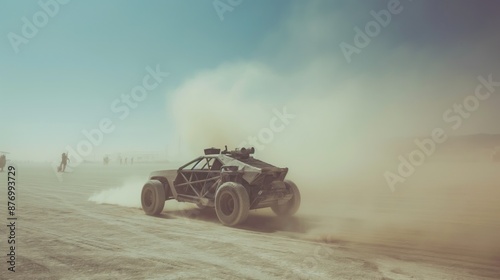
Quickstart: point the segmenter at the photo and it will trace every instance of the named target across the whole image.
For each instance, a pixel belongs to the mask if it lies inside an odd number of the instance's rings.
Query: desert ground
[[[171,164],[137,164],[133,166],[82,164],[72,172],[63,174],[63,181],[59,181],[48,164],[17,163],[16,273],[7,271],[7,226],[0,226],[0,250],[2,257],[0,279],[387,279],[500,279],[500,166],[487,162],[432,162],[425,165],[403,185],[391,192],[385,183],[380,169],[335,177],[320,187],[308,185],[306,179],[300,178],[297,182],[302,192],[302,206],[296,216],[288,219],[277,218],[268,209],[252,210],[247,221],[236,228],[221,226],[213,210],[199,210],[188,204],[167,201],[165,209],[159,218],[145,215],[140,206],[140,191],[150,171],[175,167]],[[7,225],[6,172],[0,174],[0,210],[2,223]]]

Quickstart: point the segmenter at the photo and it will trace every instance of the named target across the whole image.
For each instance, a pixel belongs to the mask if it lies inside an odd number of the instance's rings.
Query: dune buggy
[[[216,215],[221,223],[228,226],[234,226],[246,220],[250,209],[255,209],[269,207],[279,216],[290,216],[296,213],[299,208],[301,199],[299,190],[293,182],[285,179],[289,168],[280,168],[256,159],[251,154],[255,153],[253,148],[244,148],[228,151],[227,146],[224,151],[214,148],[204,149],[205,154],[185,164],[176,170],[164,170],[152,172],[149,177],[149,181],[143,186],[141,197],[142,209],[149,215],[159,215],[163,210],[166,200],[175,199],[181,202],[191,202],[202,208],[210,207],[215,208]]]

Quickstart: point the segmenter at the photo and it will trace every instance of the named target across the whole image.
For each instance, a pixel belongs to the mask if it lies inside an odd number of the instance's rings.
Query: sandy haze
[[[392,193],[382,180],[377,181],[378,168],[367,168],[354,175],[332,176],[330,182],[322,186],[307,185],[307,170],[294,171],[289,174],[300,182],[303,204],[297,216],[289,219],[278,219],[268,210],[252,211],[247,221],[237,228],[222,227],[213,211],[199,211],[190,205],[169,201],[160,217],[146,216],[140,208],[140,189],[150,170],[175,167],[167,164],[146,164],[127,166],[83,164],[72,173],[64,174],[64,182],[59,182],[48,165],[18,165],[18,171],[18,228],[17,273],[6,274],[6,264],[2,262],[1,279],[284,279],[499,279],[500,246],[498,234],[500,228],[498,196],[499,166],[486,162],[430,162],[417,172],[404,186]],[[6,180],[6,173],[0,173],[2,185]],[[5,227],[1,227],[0,235],[7,235]],[[5,196],[1,196],[1,206],[6,204]],[[3,242],[0,248],[5,252],[7,245]]]
[[[59,5],[45,27],[31,34],[27,20],[44,21],[41,4],[71,1],[37,1],[32,8],[16,0],[2,6],[2,24],[7,50],[0,53],[2,120],[0,130],[0,151],[8,152],[7,158],[17,169],[16,273],[8,273],[7,171],[0,174],[0,279],[387,279],[500,279],[500,164],[489,159],[496,146],[500,160],[500,83],[498,53],[500,47],[498,1],[316,1],[205,1],[195,8],[186,1],[120,1],[119,5],[88,0]],[[202,211],[189,204],[168,201],[160,217],[145,216],[140,203],[141,190],[151,171],[177,168],[212,146],[223,149],[226,144],[229,149],[254,146],[256,158],[277,166],[290,168],[286,178],[295,181],[302,194],[302,205],[295,217],[280,220],[268,209],[252,210],[247,220],[237,228],[222,226],[213,210]],[[399,155],[407,157],[416,146],[413,140],[428,137],[437,130],[450,139],[437,145],[405,181],[390,186],[383,174],[398,173]],[[59,177],[55,173],[63,152],[69,154],[68,172]],[[359,32],[370,33],[382,14],[390,16],[375,34],[361,36]],[[16,40],[21,54],[7,46],[19,31],[25,36]],[[222,20],[215,5],[229,2],[229,7]],[[358,50],[347,56],[342,46],[354,44]],[[134,166],[117,164],[119,158],[135,159]],[[396,13],[385,11],[388,5],[401,5],[402,10]],[[108,166],[101,165],[105,156],[112,158]]]

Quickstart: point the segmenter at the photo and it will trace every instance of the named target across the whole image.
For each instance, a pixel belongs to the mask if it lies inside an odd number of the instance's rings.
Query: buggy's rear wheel
[[[301,200],[301,198],[299,190],[297,186],[293,182],[289,180],[285,180],[284,182],[286,186],[287,189],[292,192],[293,196],[292,197],[289,201],[284,204],[278,205],[280,204],[276,204],[272,206],[271,207],[271,208],[276,215],[285,217],[294,215],[298,210],[300,206]]]
[[[147,215],[156,215],[160,214],[163,210],[165,202],[165,193],[163,184],[159,181],[155,180],[149,180],[144,186],[142,190],[141,197],[141,201],[142,207],[144,211]]]
[[[227,226],[234,226],[246,220],[248,216],[250,206],[249,197],[247,192],[245,188],[240,184],[232,182],[226,182],[220,186],[216,193],[215,200],[215,210],[218,218],[221,223]]]

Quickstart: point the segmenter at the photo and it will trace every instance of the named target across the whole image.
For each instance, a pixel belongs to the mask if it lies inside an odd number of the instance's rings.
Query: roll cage
[[[201,156],[180,167],[177,172],[177,175],[174,182],[174,188],[180,201],[192,202],[207,206],[213,206],[213,199],[217,188],[221,183],[221,169],[223,166],[222,162],[215,156]]]

